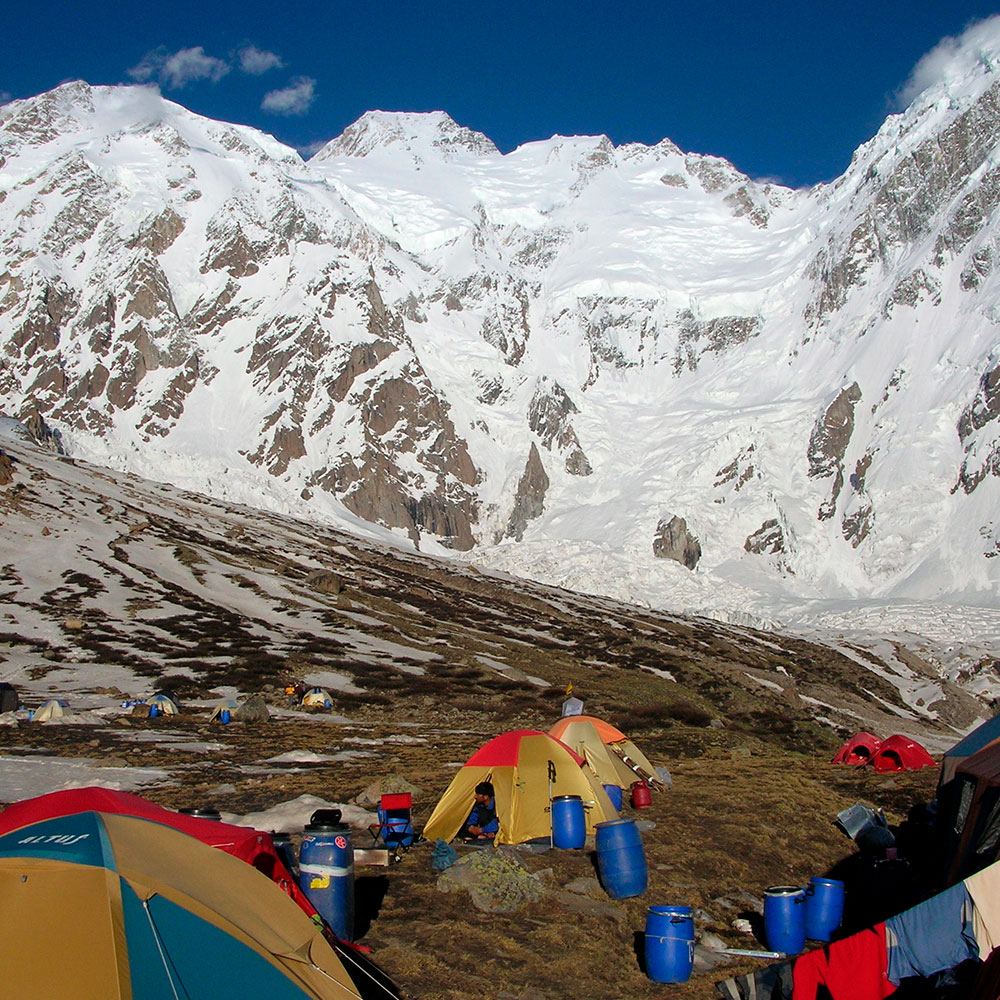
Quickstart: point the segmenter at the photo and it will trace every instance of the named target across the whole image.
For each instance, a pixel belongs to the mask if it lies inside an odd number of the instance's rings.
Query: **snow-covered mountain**
[[[72,453],[227,498],[339,522],[351,529],[586,591],[739,620],[800,619],[822,601],[880,603],[884,621],[911,623],[921,606],[977,606],[997,638],[1000,518],[1000,45],[963,62],[880,129],[836,182],[801,192],[752,181],[723,159],[683,152],[670,142],[616,147],[605,137],[555,137],[505,153],[445,115],[370,112],[308,160],[256,130],[203,119],[146,88],[97,88],[79,82],[0,108],[0,408],[17,417],[41,413]]]

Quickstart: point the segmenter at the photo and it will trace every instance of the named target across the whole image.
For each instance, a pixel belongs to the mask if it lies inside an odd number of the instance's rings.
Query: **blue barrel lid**
[[[799,886],[781,885],[777,885],[765,888],[765,895],[776,896],[784,896],[797,895],[805,891],[804,887]]]

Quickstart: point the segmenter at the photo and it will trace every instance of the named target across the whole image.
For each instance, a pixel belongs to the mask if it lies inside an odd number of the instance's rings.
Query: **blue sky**
[[[0,99],[29,97],[75,78],[94,84],[157,83],[165,96],[201,114],[260,128],[305,151],[335,136],[367,110],[447,111],[458,123],[485,133],[503,150],[554,134],[607,134],[616,144],[671,139],[684,150],[724,156],[746,173],[798,186],[831,179],[844,171],[856,146],[875,134],[919,60],[945,37],[959,35],[970,22],[1000,13],[999,4],[959,0],[875,0],[829,4],[773,0],[769,3],[557,0],[416,3],[393,0],[261,3],[257,0],[159,4],[94,4],[52,0],[41,9],[22,3],[6,10],[0,69]]]

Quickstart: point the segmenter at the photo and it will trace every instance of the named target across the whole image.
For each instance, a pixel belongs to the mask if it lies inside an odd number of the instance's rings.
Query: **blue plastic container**
[[[229,724],[231,720],[231,713],[229,709],[222,709],[220,712],[220,722],[223,724]]]
[[[845,882],[821,877],[813,877],[806,888],[805,913],[805,934],[807,939],[822,941],[829,941],[841,923],[844,908]]]
[[[604,784],[604,788],[612,804],[616,811],[620,812],[623,804],[623,790],[621,786],[612,784]]]
[[[793,886],[772,886],[765,890],[764,911],[764,919],[766,943],[771,950],[791,955],[801,953],[805,944],[805,904],[806,894],[804,888]]]
[[[159,709],[156,704],[152,704],[149,708],[148,715],[149,718],[155,718],[159,716]]]
[[[343,824],[330,824],[319,822],[306,825],[299,855],[299,885],[339,939],[352,942],[354,933],[354,856],[349,827]]]
[[[558,848],[568,849],[583,848],[586,838],[586,824],[582,798],[578,795],[562,795],[554,797],[551,801],[551,817],[553,845]]]
[[[694,930],[692,910],[690,906],[651,906],[648,911],[645,928],[644,957],[648,977],[655,982],[663,983],[686,982],[690,977],[694,961]]]
[[[628,817],[599,823],[595,827],[595,839],[600,880],[605,890],[611,898],[626,898],[643,894],[647,887],[648,874],[642,841],[634,821]]]

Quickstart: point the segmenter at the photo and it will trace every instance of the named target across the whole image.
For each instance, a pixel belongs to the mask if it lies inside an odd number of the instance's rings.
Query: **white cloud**
[[[270,51],[258,49],[255,45],[247,45],[240,49],[238,53],[240,64],[240,69],[245,73],[252,75],[261,75],[272,69],[284,67],[284,63],[278,55]]]
[[[321,149],[328,144],[329,140],[317,140],[317,141],[301,146],[296,147],[303,159],[307,159],[314,155]]]
[[[154,79],[167,88],[178,89],[185,87],[189,83],[202,80],[217,82],[231,70],[229,64],[223,60],[207,55],[200,45],[170,54],[162,47],[146,54],[138,65],[128,70],[128,75],[139,82],[148,82]]]
[[[303,115],[308,111],[314,100],[315,79],[306,77],[294,78],[288,87],[282,89],[271,91],[265,95],[261,105],[262,110],[281,115]]]
[[[919,60],[908,79],[896,95],[897,104],[901,109],[908,105],[918,96],[932,86],[950,83],[962,78],[970,68],[977,65],[995,70],[1000,62],[1000,15],[994,15],[989,18],[971,23],[959,37],[947,36]]]

